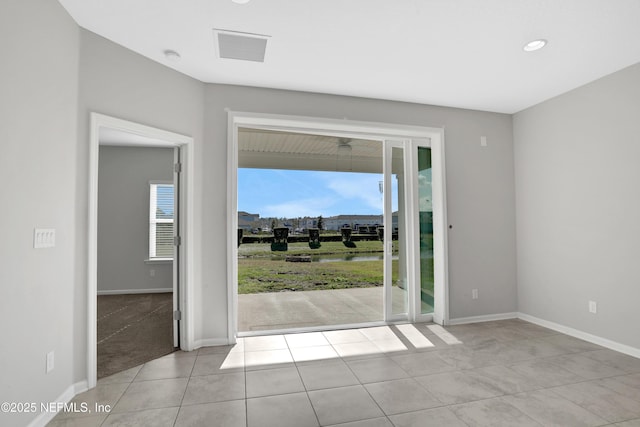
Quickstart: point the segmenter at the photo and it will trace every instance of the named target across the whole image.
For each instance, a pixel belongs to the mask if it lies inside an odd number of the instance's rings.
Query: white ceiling
[[[640,0],[253,0],[243,6],[226,0],[58,0],[81,26],[145,56],[204,82],[245,85],[377,98],[509,113],[513,113],[640,61]],[[216,58],[213,28],[269,35],[264,63]],[[522,45],[536,38],[546,38],[550,43],[543,50],[533,53],[523,52]],[[176,63],[167,60],[163,53],[167,48],[179,52],[182,58]]]
[[[338,152],[338,146],[342,144],[349,146],[349,154],[353,156],[382,159],[382,142],[380,141],[337,137],[321,135],[256,129],[250,128],[239,128],[238,133],[238,152],[269,153],[308,156],[336,156]]]
[[[245,128],[239,128],[238,133],[238,167],[245,168],[329,171],[343,171],[377,173],[382,173],[382,166],[383,154],[381,141],[347,138],[342,138],[330,136]]]

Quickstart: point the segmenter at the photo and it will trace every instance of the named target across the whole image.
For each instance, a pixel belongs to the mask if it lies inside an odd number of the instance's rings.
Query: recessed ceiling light
[[[250,2],[250,0],[232,0],[234,3],[239,4],[246,4]]]
[[[179,53],[175,51],[171,50],[165,50],[164,53],[165,57],[169,60],[173,62],[175,62],[179,61],[181,57]]]
[[[548,42],[544,39],[539,39],[531,41],[524,45],[523,50],[527,52],[531,52],[539,50],[543,48],[547,43]]]

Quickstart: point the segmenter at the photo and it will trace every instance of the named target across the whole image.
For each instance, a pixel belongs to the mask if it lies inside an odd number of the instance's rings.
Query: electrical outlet
[[[149,270],[150,277],[155,277],[155,269],[150,269],[150,272]]]
[[[478,299],[478,289],[472,289],[472,299]]]
[[[480,145],[483,147],[487,147],[487,140],[486,136],[481,136],[480,141]]]
[[[34,229],[34,235],[33,240],[34,248],[38,249],[43,248],[48,248],[55,247],[55,229]]]
[[[54,351],[50,351],[52,352],[47,353],[46,358],[46,373],[47,373],[51,372],[54,368]]]
[[[597,303],[594,301],[589,301],[589,312],[595,314],[597,313]]]

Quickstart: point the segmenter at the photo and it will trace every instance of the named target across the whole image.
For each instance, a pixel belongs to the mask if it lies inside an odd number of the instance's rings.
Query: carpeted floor
[[[110,295],[98,295],[97,306],[98,313],[97,326],[97,375],[99,379],[130,368],[170,353],[174,351],[173,342],[172,293],[158,293],[156,294]]]

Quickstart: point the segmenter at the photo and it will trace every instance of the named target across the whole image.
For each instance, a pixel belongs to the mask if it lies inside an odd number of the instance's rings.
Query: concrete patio
[[[358,288],[296,292],[286,292],[247,294],[238,295],[238,324],[240,332],[245,332],[299,328],[318,326],[341,325],[383,321],[383,287],[371,287],[369,288]],[[403,311],[404,290],[393,286],[393,312],[397,313]]]

